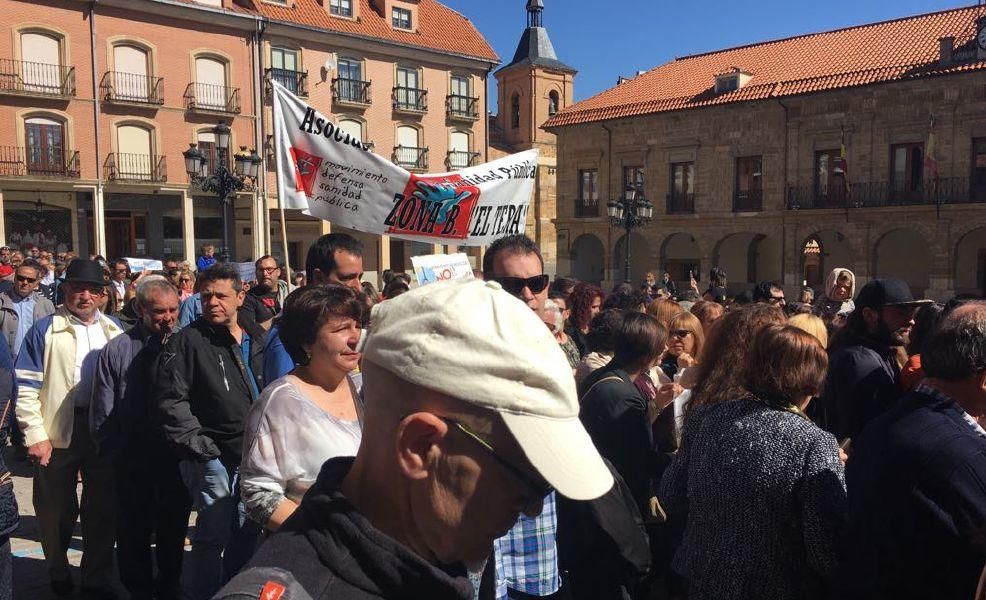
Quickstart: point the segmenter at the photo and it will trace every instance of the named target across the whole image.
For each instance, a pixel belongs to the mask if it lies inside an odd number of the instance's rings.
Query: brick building
[[[969,7],[678,58],[557,113],[544,127],[558,136],[558,272],[609,285],[622,279],[624,232],[609,227],[605,205],[632,185],[655,205],[653,221],[631,234],[632,279],[639,281],[647,270],[665,269],[683,283],[691,270],[704,277],[714,265],[725,267],[732,287],[742,289],[759,280],[777,280],[792,288],[806,283],[818,287],[831,267],[849,267],[864,281],[877,276],[899,276],[927,297],[944,298],[956,292],[983,292],[986,282],[986,15],[982,7]]]
[[[190,187],[181,154],[194,142],[215,162],[213,127],[220,121],[232,127],[232,148],[255,148],[264,160],[262,176],[251,189],[237,195],[230,224],[233,260],[250,260],[270,250],[281,255],[272,141],[272,120],[268,80],[275,78],[337,121],[342,129],[374,145],[375,151],[414,171],[444,171],[487,160],[487,77],[499,59],[468,19],[434,0],[103,0],[97,3],[69,0],[0,0],[6,33],[0,33],[0,121],[10,125],[0,129],[0,236],[6,244],[38,244],[114,256],[194,256],[200,244],[222,240],[222,221],[216,197]],[[379,236],[357,234],[368,245],[365,264],[370,280],[383,268],[409,268],[411,254],[431,250]],[[296,267],[310,242],[332,226],[287,210],[289,255]]]

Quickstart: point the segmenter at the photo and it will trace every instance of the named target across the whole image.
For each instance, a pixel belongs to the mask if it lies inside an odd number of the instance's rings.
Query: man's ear
[[[448,425],[438,417],[430,413],[418,412],[404,418],[399,425],[396,432],[396,448],[398,455],[398,463],[403,474],[409,479],[420,480],[425,479],[431,474],[437,459],[441,453],[440,445],[448,433]]]

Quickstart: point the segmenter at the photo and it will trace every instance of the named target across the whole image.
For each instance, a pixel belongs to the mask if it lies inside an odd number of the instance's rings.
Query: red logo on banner
[[[300,190],[304,190],[308,197],[313,196],[313,188],[315,179],[318,173],[318,169],[323,161],[322,158],[293,147],[289,149],[294,159],[295,169],[296,187]]]
[[[394,206],[385,221],[388,234],[402,234],[459,239],[467,239],[473,211],[478,203],[481,191],[477,186],[466,183],[460,175],[424,176],[411,174],[402,195],[397,196]]]

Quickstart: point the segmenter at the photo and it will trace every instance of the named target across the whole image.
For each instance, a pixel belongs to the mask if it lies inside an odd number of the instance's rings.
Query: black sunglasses
[[[546,289],[549,283],[549,275],[542,274],[528,278],[508,277],[497,277],[493,279],[502,285],[504,290],[515,296],[520,296],[525,288],[529,289],[531,293],[536,294],[540,293]]]
[[[38,281],[38,279],[36,278],[31,278],[23,276],[16,276],[16,280],[19,282],[28,283],[32,283],[32,284]]]

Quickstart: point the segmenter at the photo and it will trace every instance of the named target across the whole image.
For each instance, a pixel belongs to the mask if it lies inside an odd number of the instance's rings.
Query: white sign
[[[231,263],[231,265],[239,275],[242,282],[250,282],[256,280],[256,270],[254,262],[244,262],[242,263]]]
[[[159,260],[131,258],[123,258],[128,264],[132,273],[139,273],[146,270],[157,271],[163,270],[163,263]]]
[[[344,227],[366,232],[433,244],[445,243],[466,246],[486,245],[503,236],[524,233],[528,211],[538,167],[538,150],[529,150],[481,165],[452,172],[426,175],[411,173],[377,154],[273,80],[274,95],[274,126],[278,173],[278,195],[283,207],[302,209],[308,214]],[[394,151],[396,161],[412,163],[426,155],[427,149],[397,146]],[[431,163],[443,163],[445,156],[431,154]]]
[[[418,285],[424,285],[438,281],[474,278],[472,268],[467,255],[463,253],[449,255],[443,254],[416,256],[411,258]]]

